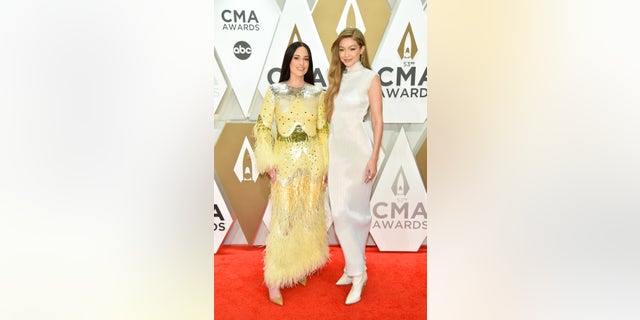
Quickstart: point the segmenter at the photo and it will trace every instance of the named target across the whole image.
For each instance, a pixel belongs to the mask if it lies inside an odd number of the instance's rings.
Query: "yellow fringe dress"
[[[271,184],[271,191],[270,195],[272,214],[264,257],[264,282],[269,287],[291,287],[317,270],[327,262],[329,254],[326,233],[326,224],[324,205],[325,176],[328,168],[328,128],[323,100],[324,93],[321,88],[306,83],[302,88],[293,87],[284,82],[274,84],[267,89],[261,110],[254,128],[256,157],[258,170],[264,174],[272,167],[278,167],[277,180]],[[277,132],[275,139],[272,130],[274,118],[276,124]]]

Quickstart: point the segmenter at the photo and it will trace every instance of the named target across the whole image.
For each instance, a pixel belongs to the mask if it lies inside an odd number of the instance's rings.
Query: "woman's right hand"
[[[278,171],[277,167],[273,167],[267,170],[267,171],[270,177],[272,183],[276,181],[276,179]]]

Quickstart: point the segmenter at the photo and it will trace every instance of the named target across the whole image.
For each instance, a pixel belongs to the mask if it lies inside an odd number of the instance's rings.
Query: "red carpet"
[[[348,306],[343,303],[351,286],[336,286],[335,282],[342,275],[343,257],[340,247],[334,245],[330,249],[331,257],[329,263],[316,274],[309,278],[306,286],[298,286],[281,290],[284,300],[284,306],[277,306],[268,300],[267,290],[263,283],[262,262],[263,249],[250,246],[222,246],[214,257],[214,320],[233,319],[303,319],[307,320],[322,319],[426,319],[426,247],[422,246],[417,253],[407,252],[379,252],[376,247],[367,247],[367,262],[369,279],[364,289],[361,302]]]

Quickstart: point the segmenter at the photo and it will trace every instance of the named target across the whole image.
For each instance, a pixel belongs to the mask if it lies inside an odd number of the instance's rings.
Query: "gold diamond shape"
[[[239,158],[242,165],[242,173],[247,173],[247,177],[251,176],[252,166],[250,162],[256,159],[247,159],[247,151],[242,147],[246,138],[251,146],[256,142],[252,134],[253,122],[247,122],[235,123],[231,122],[225,124],[214,148],[214,170],[220,184],[220,191],[224,193],[229,201],[229,210],[236,216],[245,237],[248,243],[253,243],[262,219],[263,214],[268,202],[269,192],[269,180],[263,175],[258,176],[255,182],[251,179],[239,179],[234,169]]]
[[[366,30],[364,33],[366,38],[369,61],[373,61],[391,14],[391,11],[386,0],[369,0],[365,1],[356,1],[360,11],[360,15],[363,19]],[[343,10],[347,4],[347,0],[329,1],[325,1],[319,0],[315,7],[312,16],[328,59],[332,58],[331,57],[330,47],[337,36],[336,30]],[[351,14],[353,7],[346,8],[350,13],[346,23],[354,23],[356,13]]]

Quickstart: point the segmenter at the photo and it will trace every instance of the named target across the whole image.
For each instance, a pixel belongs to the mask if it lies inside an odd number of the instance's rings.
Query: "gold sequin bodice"
[[[294,143],[319,139],[318,143],[322,151],[319,166],[324,170],[328,162],[328,157],[326,152],[328,132],[328,126],[324,104],[324,94],[323,89],[306,83],[301,87],[293,87],[284,82],[270,85],[266,92],[261,110],[254,128],[254,134],[256,138],[256,151],[258,163],[258,169],[262,171],[277,165],[277,157],[274,153],[274,142],[278,141],[289,143]],[[278,133],[273,134],[272,129],[274,121]]]
[[[295,131],[298,136],[301,131],[312,137],[316,136],[317,132],[318,114],[319,109],[318,106],[323,104],[323,92],[321,88],[307,84],[299,88],[293,87],[284,82],[272,85],[266,93],[262,112],[257,120],[269,128],[271,123],[266,123],[268,118],[275,117],[278,136],[285,137],[290,137]]]

